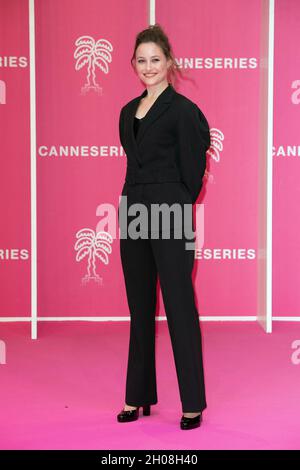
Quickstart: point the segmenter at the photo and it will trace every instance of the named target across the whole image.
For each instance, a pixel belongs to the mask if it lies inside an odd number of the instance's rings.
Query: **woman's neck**
[[[155,86],[147,87],[147,95],[143,98],[146,98],[150,100],[148,101],[152,101],[156,99],[169,85],[169,84],[167,81],[162,84],[162,85],[160,84],[158,89],[158,86]]]

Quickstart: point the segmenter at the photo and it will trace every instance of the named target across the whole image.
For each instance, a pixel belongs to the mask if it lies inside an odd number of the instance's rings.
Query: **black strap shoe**
[[[139,405],[136,409],[130,410],[125,410],[123,409],[117,416],[118,423],[119,422],[128,422],[137,420],[139,417],[139,410],[140,406]],[[143,415],[145,416],[149,416],[150,414],[150,405],[144,405],[143,408]]]
[[[199,427],[202,421],[202,411],[200,414],[192,418],[186,417],[183,414],[180,423],[180,428],[184,430],[191,429]]]

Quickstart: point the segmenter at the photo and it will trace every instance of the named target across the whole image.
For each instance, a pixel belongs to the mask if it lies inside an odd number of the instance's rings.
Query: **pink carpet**
[[[102,323],[84,322],[45,322],[39,324],[39,340],[30,340],[30,324],[0,323],[0,339],[6,342],[6,364],[0,365],[1,384],[0,389],[0,449],[7,449],[194,449],[300,449],[300,366],[292,363],[292,341],[300,339],[300,323],[274,323],[274,332],[268,335],[255,323],[229,323],[201,322],[208,408],[203,412],[203,422],[200,428],[183,432],[179,427],[179,421],[182,415],[174,361],[166,322],[157,322],[157,370],[158,404],[151,407],[151,416],[143,417],[141,411],[138,421],[127,423],[117,423],[116,416],[124,404],[129,327],[129,323],[119,322]]]

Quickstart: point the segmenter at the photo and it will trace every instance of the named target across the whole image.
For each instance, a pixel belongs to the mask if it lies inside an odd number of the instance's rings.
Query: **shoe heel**
[[[144,405],[143,408],[143,415],[148,416],[150,415],[150,405]]]

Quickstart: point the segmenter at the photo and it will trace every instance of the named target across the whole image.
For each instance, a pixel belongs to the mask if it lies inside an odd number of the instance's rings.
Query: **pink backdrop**
[[[31,313],[30,296],[30,120],[29,78],[28,3],[21,0],[1,0],[0,5],[0,189],[1,193],[0,202],[1,225],[0,232],[0,317],[30,317]]]
[[[275,21],[274,96],[273,182],[274,189],[273,206],[273,316],[300,316],[300,241],[298,229],[300,224],[300,212],[299,208],[300,194],[300,186],[299,182],[300,170],[300,77],[299,33],[300,29],[300,4],[298,0],[276,0]]]
[[[126,169],[126,158],[119,143],[118,122],[120,108],[143,90],[130,65],[136,33],[148,25],[148,1],[130,0],[104,2],[97,0],[35,0],[36,40],[37,172],[38,272],[38,317],[98,316],[102,317],[129,316],[121,265],[118,236],[114,237],[113,225],[101,225],[103,203],[116,214]],[[212,139],[206,178],[199,203],[204,203],[204,246],[196,252],[194,279],[200,315],[256,316],[257,277],[259,102],[259,58],[261,1],[219,0],[156,0],[156,19],[165,29],[170,38],[176,59],[183,67],[188,77],[177,90],[196,102],[210,123]],[[6,83],[6,102],[0,105],[1,145],[1,252],[11,251],[8,259],[2,254],[0,272],[2,289],[0,303],[0,316],[30,316],[30,195],[28,2],[23,0],[2,0],[0,4],[0,57],[24,57],[26,66],[7,67],[0,63],[0,79]],[[296,226],[299,187],[297,180],[298,157],[274,156],[274,237],[273,270],[274,314],[296,315],[300,312],[299,275],[299,250]],[[275,11],[275,67],[274,148],[299,145],[296,130],[299,79],[297,75],[297,41],[300,22],[298,1],[277,0]],[[114,238],[108,255],[99,249],[94,261],[79,243],[93,244],[95,232],[107,230]],[[98,40],[105,57],[91,63],[74,57],[85,49],[92,57],[92,48]],[[76,235],[84,228],[86,236],[77,243]],[[157,315],[166,315],[161,298]],[[12,249],[17,249],[18,257],[14,259]]]

